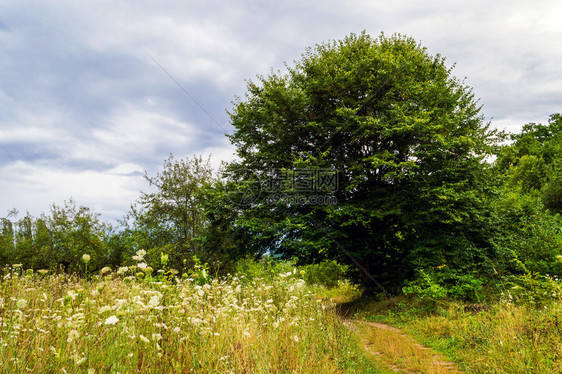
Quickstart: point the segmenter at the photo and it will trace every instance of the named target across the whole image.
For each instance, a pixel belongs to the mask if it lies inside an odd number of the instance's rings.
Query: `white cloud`
[[[131,176],[114,173],[109,173],[90,171],[75,172],[41,165],[18,162],[6,167],[1,168],[0,171],[4,177],[0,181],[0,189],[9,199],[3,199],[0,205],[0,216],[4,216],[9,209],[16,208],[22,210],[28,210],[32,215],[37,216],[44,212],[48,212],[51,204],[62,205],[64,201],[72,198],[79,204],[94,208],[98,212],[103,213],[104,218],[111,220],[122,217],[130,205],[137,197],[142,185],[142,176],[135,175]]]
[[[105,128],[93,130],[92,135],[93,144],[84,150],[85,155],[97,153],[91,147],[102,146],[101,151],[105,152],[113,157],[129,158],[136,154],[143,153],[152,154],[158,147],[165,146],[174,149],[181,147],[192,147],[197,138],[203,135],[203,131],[195,126],[160,113],[148,111],[135,107],[121,108],[107,119]]]

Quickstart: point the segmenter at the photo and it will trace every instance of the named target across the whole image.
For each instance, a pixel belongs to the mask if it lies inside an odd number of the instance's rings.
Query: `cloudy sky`
[[[558,1],[430,1],[404,0],[384,1],[350,0],[265,1],[113,0],[72,1],[68,0],[1,0],[0,5],[0,219],[12,208],[37,216],[53,203],[60,205],[71,197],[79,204],[92,207],[110,222],[123,216],[147,185],[143,178],[144,171],[154,175],[171,152],[179,159],[195,154],[212,155],[213,164],[233,159],[233,149],[224,135],[232,131],[226,112],[234,98],[245,94],[245,80],[292,62],[309,46],[364,30],[371,35],[402,33],[417,39],[433,54],[439,53],[446,57],[449,65],[456,64],[453,74],[466,80],[483,106],[483,114],[495,127],[516,131],[526,122],[546,122],[549,115],[561,111],[562,95],[562,3]]]

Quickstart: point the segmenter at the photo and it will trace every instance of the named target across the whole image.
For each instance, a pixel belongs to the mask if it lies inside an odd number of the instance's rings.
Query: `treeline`
[[[242,257],[268,255],[291,259],[303,265],[333,260],[349,266],[347,276],[374,290],[388,294],[425,292],[468,299],[480,297],[483,289],[562,275],[562,115],[553,113],[547,124],[527,123],[517,135],[491,130],[480,114],[480,108],[470,88],[452,76],[441,55],[432,56],[414,40],[398,35],[375,38],[362,34],[310,48],[285,75],[275,74],[249,82],[246,98],[236,100],[230,114],[234,131],[229,137],[239,156],[215,176],[208,160],[198,157],[177,160],[171,155],[156,176],[145,175],[152,192],[142,194],[116,229],[104,224],[94,212],[70,202],[38,218],[26,216],[18,220],[10,216],[3,219],[0,258],[2,264],[20,263],[27,267],[78,272],[86,270],[80,256],[87,252],[92,258],[88,268],[94,271],[102,267],[127,265],[135,251],[145,250],[149,266],[159,269],[163,255],[178,272],[200,262],[208,264],[210,271],[229,272],[233,262]]]
[[[498,221],[498,246],[506,251],[509,265],[508,270],[515,273],[522,272],[556,276],[562,276],[562,114],[553,114],[546,125],[533,123],[525,124],[520,133],[509,135],[510,144],[499,148],[497,152],[497,158],[493,165],[494,176],[499,182],[499,188],[493,206]]]
[[[80,263],[81,256],[86,253],[95,254],[95,262],[101,266],[103,263],[118,264],[121,260],[114,257],[118,250],[114,246],[114,240],[117,236],[109,225],[100,221],[99,216],[86,207],[78,206],[71,200],[62,207],[52,205],[50,214],[43,214],[39,217],[35,218],[28,213],[20,219],[14,219],[18,212],[12,211],[8,217],[1,220],[0,253],[0,263],[4,266],[20,264],[26,268],[37,269],[47,269],[55,271],[81,272],[85,269]]]
[[[58,272],[76,273],[95,272],[105,267],[114,268],[136,264],[132,257],[139,250],[147,251],[145,258],[148,265],[155,269],[162,268],[161,257],[167,256],[166,265],[179,271],[191,268],[196,264],[207,264],[210,271],[228,272],[235,261],[248,254],[253,254],[258,258],[263,251],[249,250],[238,242],[235,246],[236,230],[230,226],[231,222],[221,211],[226,210],[227,206],[217,205],[216,195],[225,192],[210,165],[210,160],[199,157],[178,161],[172,155],[164,163],[163,170],[154,177],[145,174],[145,178],[155,192],[142,194],[116,227],[101,220],[101,214],[88,207],[78,205],[71,199],[62,206],[52,205],[49,213],[35,218],[28,213],[19,220],[15,209],[0,221],[0,262],[3,266],[20,265],[28,269],[42,269]],[[84,253],[90,256],[87,268],[83,258]]]

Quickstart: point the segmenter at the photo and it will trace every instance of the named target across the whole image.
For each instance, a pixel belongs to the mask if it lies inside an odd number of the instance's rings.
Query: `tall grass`
[[[400,327],[426,344],[445,354],[469,372],[480,373],[562,373],[562,283],[556,279],[547,279],[548,282],[530,285],[524,288],[515,286],[505,290],[501,298],[488,304],[466,304],[454,301],[443,300],[436,306],[429,307],[423,300],[402,297],[382,302],[364,302],[354,309],[354,315],[359,318],[384,322]]]
[[[186,373],[338,373],[377,370],[355,363],[364,359],[359,351],[356,338],[342,324],[331,308],[320,302],[294,271],[271,276],[266,279],[255,276],[250,280],[239,277],[201,282],[203,278],[173,277],[169,280],[129,276],[130,269],[121,268],[117,273],[105,268],[103,274],[91,276],[88,280],[63,274],[43,275],[13,268],[6,271],[0,283],[0,372],[133,373]]]
[[[410,331],[414,331],[428,343],[446,350],[472,372],[483,373],[562,373],[562,304],[558,301],[538,308],[527,304],[523,305],[502,301],[487,311],[467,313],[460,304],[451,304],[441,314],[412,320],[408,323]]]

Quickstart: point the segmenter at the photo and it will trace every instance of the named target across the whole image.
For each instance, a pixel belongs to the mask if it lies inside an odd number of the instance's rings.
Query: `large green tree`
[[[234,131],[230,138],[241,160],[230,164],[226,174],[240,187],[231,197],[238,202],[243,213],[237,223],[250,229],[269,251],[311,262],[329,257],[355,264],[367,284],[382,282],[385,289],[399,289],[404,279],[412,276],[417,268],[441,267],[486,269],[484,265],[493,256],[492,223],[487,201],[489,172],[485,159],[495,138],[480,114],[480,108],[470,88],[454,78],[441,55],[432,56],[413,39],[398,35],[374,38],[363,33],[308,49],[286,74],[273,74],[248,83],[246,97],[236,100],[230,114]]]

